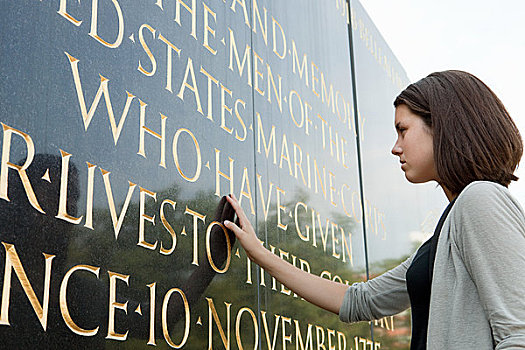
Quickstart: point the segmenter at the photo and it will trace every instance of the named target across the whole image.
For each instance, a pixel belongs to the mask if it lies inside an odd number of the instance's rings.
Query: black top
[[[433,236],[420,247],[407,270],[406,275],[407,290],[409,295],[412,312],[412,327],[411,350],[426,350],[426,345],[430,300],[432,276],[434,262],[439,235],[444,222],[455,200],[455,199],[449,203],[444,211],[437,225]]]

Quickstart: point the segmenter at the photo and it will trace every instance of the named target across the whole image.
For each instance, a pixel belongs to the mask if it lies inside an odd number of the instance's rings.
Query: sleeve
[[[347,289],[339,313],[339,317],[341,321],[346,322],[369,321],[396,314],[410,307],[410,303],[406,285],[406,272],[415,254],[396,267],[375,278],[365,282],[355,283]]]
[[[458,199],[456,215],[456,237],[452,238],[477,289],[483,308],[492,330],[492,336],[497,349],[525,349],[525,219],[520,206],[510,195],[506,189],[497,185],[485,182],[473,185]]]

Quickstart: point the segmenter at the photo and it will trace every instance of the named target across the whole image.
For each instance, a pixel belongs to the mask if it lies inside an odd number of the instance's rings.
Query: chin
[[[431,178],[424,177],[412,176],[405,172],[405,177],[409,182],[415,184],[424,183],[434,180]]]

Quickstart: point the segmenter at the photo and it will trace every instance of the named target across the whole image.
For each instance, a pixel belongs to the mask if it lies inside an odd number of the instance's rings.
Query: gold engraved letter
[[[349,192],[350,190],[350,186],[346,185],[348,184],[343,184],[341,190],[341,202],[343,209],[344,212],[346,216],[351,217],[352,217],[352,214],[349,213],[347,208],[346,207],[344,198],[344,193],[345,187]]]
[[[253,0],[253,4],[252,17],[253,21],[252,25],[253,29],[253,32],[256,33],[256,19],[257,19],[260,27],[262,36],[265,43],[266,46],[267,44],[267,37],[268,39],[267,32],[267,10],[263,5],[264,21],[264,27],[262,21],[257,2],[257,0]]]
[[[256,111],[257,121],[257,131],[258,137],[257,148],[257,152],[261,154],[261,139],[265,150],[266,158],[268,158],[270,151],[273,145],[273,164],[277,164],[276,150],[275,141],[275,125],[272,125],[271,131],[269,137],[268,143],[266,143],[266,139],[264,133],[262,122],[260,114]]]
[[[204,224],[205,222],[206,216],[190,209],[187,206],[184,214],[189,214],[193,216],[193,259],[192,264],[199,266],[198,261],[198,220],[201,220]]]
[[[312,92],[318,97],[320,97],[320,95],[316,90],[316,85],[315,83],[319,81],[319,78],[316,77],[315,71],[319,72],[319,69],[315,63],[313,62],[311,62],[311,74],[312,88]]]
[[[155,74],[157,66],[155,57],[153,55],[151,51],[147,45],[144,38],[143,29],[145,28],[149,30],[152,34],[154,39],[155,37],[155,33],[156,31],[151,26],[147,24],[143,24],[139,29],[139,40],[143,49],[145,51],[151,62],[152,67],[151,72],[146,71],[142,66],[140,61],[139,59],[139,64],[137,69],[145,75],[148,76],[152,76]]]
[[[116,145],[120,135],[132,101],[135,96],[126,91],[127,95],[126,103],[117,127],[109,93],[109,80],[102,76],[100,76],[101,82],[98,90],[88,112],[80,79],[78,67],[79,60],[73,57],[66,52],[65,53],[69,60],[73,76],[78,99],[85,130],[87,130],[103,94],[105,99],[106,107],[108,114],[114,141],[115,145]]]
[[[77,27],[81,25],[82,21],[80,21],[76,19],[68,13],[67,12],[67,0],[60,0],[60,4],[59,9],[57,12],[59,14],[75,25]]]
[[[287,348],[286,344],[287,342],[291,343],[292,341],[292,335],[290,334],[286,334],[286,324],[291,325],[291,318],[289,318],[284,316],[283,315],[281,319],[282,337],[282,349],[286,349]]]
[[[329,92],[327,92],[328,90],[326,86],[325,80],[323,72],[320,73],[321,77],[321,92],[322,102],[325,102],[329,110],[331,105],[332,107],[332,112],[335,113],[335,109],[334,94],[333,86],[330,82],[329,87]]]
[[[184,77],[183,82],[179,91],[177,95],[181,100],[184,100],[184,92],[186,87],[191,90],[194,94],[197,108],[197,111],[203,115],[204,115],[201,105],[198,88],[196,80],[192,61],[191,57],[188,57],[187,64]],[[189,85],[187,81],[189,73],[191,73],[192,85]]]
[[[139,149],[137,153],[145,158],[146,158],[144,137],[146,132],[152,136],[160,140],[160,159],[159,166],[166,168],[165,155],[165,150],[166,138],[165,134],[166,124],[167,117],[160,112],[161,126],[161,132],[160,134],[154,131],[145,125],[146,113],[146,106],[148,105],[139,99],[140,105],[140,119],[139,142]]]
[[[233,170],[233,166],[234,160],[228,156],[229,160],[229,176],[220,170],[220,152],[219,150],[215,148],[216,160],[216,169],[215,173],[216,177],[216,188],[215,195],[219,197],[221,196],[220,183],[220,177],[222,177],[228,180],[230,184],[230,188],[229,193],[234,193],[234,187],[233,176],[234,174]]]
[[[237,314],[235,328],[236,326],[236,337],[239,350],[244,350],[244,347],[242,346],[241,335],[241,320],[243,313],[248,312],[251,317],[254,327],[254,334],[255,332],[254,341],[254,345],[253,349],[255,350],[258,349],[258,340],[259,336],[257,319],[255,314],[254,313],[251,309],[247,307],[242,307]]]
[[[281,150],[279,166],[282,170],[283,162],[284,159],[287,162],[290,176],[293,176],[292,168],[290,159],[289,150],[287,143],[287,139],[286,134],[283,133],[282,137]]]
[[[278,81],[278,89],[277,89],[273,75],[269,64],[267,64],[267,73],[268,77],[267,84],[268,98],[268,102],[271,103],[271,91],[270,87],[273,86],[273,90],[276,98],[277,98],[277,101],[280,112],[282,113],[282,88],[281,90],[282,82],[282,77],[278,74],[277,73]]]
[[[353,266],[353,262],[352,243],[352,239],[351,241],[352,234],[350,231],[348,234],[348,241],[343,228],[344,227],[338,227],[340,228],[341,236],[341,242],[342,248],[341,246],[342,254],[342,261],[346,263],[346,256],[347,254],[348,255],[351,266]],[[346,254],[345,253],[346,250]]]
[[[253,65],[254,63],[254,88],[261,96],[265,96],[265,91],[260,90],[259,85],[259,78],[264,78],[263,76],[263,72],[259,71],[258,68],[259,64],[258,63],[259,61],[262,65],[263,61],[262,59],[253,49],[254,60]]]
[[[256,173],[257,177],[258,185],[259,189],[263,212],[265,221],[267,220],[268,213],[269,211],[269,207],[271,200],[271,195],[274,183],[270,182],[270,184],[266,201],[265,202],[265,197],[263,191],[262,181],[261,180],[262,176]]]
[[[10,325],[9,320],[9,311],[11,280],[11,273],[13,269],[17,277],[37,316],[41,324],[44,331],[46,330],[49,301],[49,289],[50,285],[52,261],[55,256],[43,253],[45,260],[45,272],[43,292],[43,301],[41,306],[28,279],[24,269],[14,246],[14,245],[2,242],[6,251],[6,255],[1,307],[0,316],[0,325]]]
[[[115,328],[115,309],[119,309],[124,310],[127,315],[127,300],[124,304],[116,302],[116,280],[119,279],[126,282],[127,285],[129,285],[129,275],[125,275],[108,271],[110,284],[109,291],[109,296],[108,331],[106,339],[110,339],[124,341],[126,340],[128,334],[127,330],[125,334],[116,333]]]
[[[230,239],[225,227],[221,223],[217,221],[213,221],[207,228],[206,237],[206,251],[209,263],[213,270],[218,273],[223,273],[227,272],[230,264],[231,258],[231,244]],[[219,225],[223,231],[226,238],[227,248],[227,259],[224,267],[222,270],[217,267],[214,262],[211,254],[210,237],[214,225]]]
[[[226,350],[230,350],[230,335],[231,303],[224,302],[226,306],[227,320],[226,319],[227,327],[226,335],[225,333],[215,307],[214,304],[213,299],[209,298],[206,298],[208,305],[208,321],[209,325],[208,332],[208,350],[213,350],[212,342],[213,324],[214,321],[219,331],[221,339],[226,349]]]
[[[321,177],[321,173],[318,166],[317,165],[317,161],[314,157],[314,164],[315,174],[313,175],[317,175],[314,177],[315,183],[315,193],[318,193],[318,182],[319,180],[320,187],[323,193],[323,196],[326,200],[326,183],[327,185],[326,178],[326,168],[324,165],[322,168],[322,179]]]
[[[161,241],[160,253],[164,255],[170,255],[175,250],[177,243],[177,239],[176,234],[172,227],[165,217],[164,210],[165,203],[166,204],[170,204],[175,211],[176,202],[173,201],[169,199],[165,199],[162,203],[160,209],[160,215],[161,221],[163,225],[169,233],[172,238],[172,245],[170,249],[165,249]]]
[[[152,345],[156,346],[155,335],[155,319],[156,297],[156,282],[147,285],[147,286],[150,290],[150,312],[149,339],[147,345]]]
[[[241,138],[236,130],[235,134],[237,135],[235,136],[237,140],[241,141],[241,142],[245,140],[247,135],[247,131],[246,126],[242,118],[239,113],[238,109],[238,105],[241,104],[245,110],[246,104],[242,99],[237,99],[234,106],[235,114],[238,120],[242,127],[244,134]]]
[[[114,43],[108,43],[98,35],[98,0],[92,0],[92,8],[91,27],[89,35],[101,43],[105,46],[111,48],[118,48],[122,42],[124,33],[124,20],[121,8],[117,0],[111,0],[116,10],[118,19],[118,34],[116,39]]]
[[[338,349],[346,349],[346,338],[345,334],[339,331],[337,331],[338,345]]]
[[[298,175],[297,177],[298,172],[297,170],[299,169],[304,186],[308,187],[308,185],[303,172],[302,163],[303,155],[302,150],[300,146],[294,142],[293,145],[294,145],[293,149],[294,159],[294,176],[297,180],[298,179]]]
[[[333,194],[336,192],[336,188],[333,186],[333,182],[335,182],[335,175],[330,171],[328,171],[329,182],[328,186],[329,188],[330,202],[334,207],[338,207],[337,206],[336,202],[334,202],[334,198]]]
[[[297,202],[295,206],[294,214],[296,230],[298,235],[301,240],[305,241],[309,241],[310,226],[306,225],[305,224],[306,230],[306,234],[304,235],[301,231],[299,227],[299,220],[298,209],[300,206],[304,208],[307,213],[308,211],[307,206],[305,203],[301,202]]]
[[[300,95],[295,90],[291,90],[289,96],[289,109],[290,115],[295,125],[299,128],[303,127],[304,121],[304,109]],[[296,119],[293,111],[293,107],[292,98],[295,95],[299,101],[299,105],[301,109],[301,118],[299,123]]]
[[[161,34],[159,32],[159,36],[158,39],[165,43],[167,47],[167,68],[166,73],[167,71],[166,80],[166,85],[165,89],[173,93],[172,88],[172,50],[174,50],[178,55],[180,59],[180,54],[181,50],[175,46],[169,41]]]
[[[8,194],[8,172],[9,168],[17,170],[29,201],[32,206],[41,213],[45,214],[38,202],[26,172],[33,159],[35,151],[34,148],[34,144],[30,136],[16,129],[10,127],[0,122],[3,128],[3,141],[0,174],[0,198],[9,201]],[[23,138],[26,144],[27,150],[27,158],[22,166],[10,162],[11,139],[13,134],[17,134]]]
[[[328,337],[327,335],[328,341],[328,349],[333,349],[335,350],[335,345],[336,344],[332,345],[332,338],[335,337],[336,334],[335,331],[327,328]]]
[[[301,334],[299,322],[296,320],[294,320],[296,332],[296,349],[299,350],[299,349],[304,350],[309,350],[307,349],[313,350],[312,324],[308,324],[307,333],[305,342],[304,343]],[[345,349],[347,348],[342,348]]]
[[[251,63],[250,53],[251,51],[250,46],[246,45],[243,57],[242,64],[240,61],[239,54],[237,50],[234,33],[232,29],[228,28],[230,35],[230,52],[229,69],[234,72],[233,63],[233,58],[235,53],[235,57],[238,71],[240,76],[242,76],[244,69],[245,63],[247,66],[247,74],[248,84],[251,88],[252,84]]]
[[[217,51],[209,46],[209,32],[214,38],[215,36],[215,30],[212,29],[209,25],[209,19],[208,15],[211,14],[216,22],[216,13],[214,12],[203,2],[204,10],[204,33],[203,46],[214,55],[216,55]]]
[[[84,226],[93,230],[93,199],[94,177],[96,165],[86,162],[88,169],[88,177],[86,195],[86,220]]]
[[[241,204],[242,198],[245,197],[249,200],[251,211],[252,214],[255,215],[254,204],[253,202],[251,189],[250,184],[250,179],[248,175],[248,171],[246,167],[244,167],[243,176],[241,183],[241,188],[239,196],[239,204]],[[247,192],[245,189],[245,185],[247,190]]]
[[[261,314],[263,323],[263,328],[265,333],[265,337],[268,347],[268,349],[275,349],[276,342],[278,331],[279,324],[279,320],[281,316],[276,314],[274,315],[275,319],[274,324],[274,330],[272,342],[270,342],[270,337],[267,319],[266,316],[266,312],[261,310]]]
[[[299,76],[302,81],[303,75],[303,71],[305,75],[305,84],[307,87],[309,83],[308,72],[307,66],[308,66],[306,52],[303,56],[302,62],[299,66],[299,60],[297,52],[296,45],[294,40],[292,40],[293,68],[293,73],[297,72],[296,71],[296,64],[297,64]]]
[[[277,205],[277,226],[281,229],[286,231],[288,224],[287,225],[283,225],[281,221],[281,212],[285,213],[286,211],[286,207],[282,205],[281,204],[281,193],[284,197],[285,193],[286,192],[277,186],[276,185]]]
[[[226,126],[226,110],[230,115],[231,116],[232,114],[232,109],[226,105],[226,98],[225,91],[230,97],[231,99],[232,95],[232,91],[227,88],[222,84],[221,85],[221,122],[220,127],[227,132],[227,133],[232,134],[232,129]]]
[[[243,9],[243,11],[245,23],[250,29],[250,23],[248,18],[248,14],[246,5],[245,0],[232,0],[231,10],[234,12],[236,12],[235,7],[236,9],[236,5],[238,2]]]
[[[273,16],[272,15],[273,43],[273,51],[280,59],[284,59],[286,55],[286,39],[285,34],[281,26]],[[277,49],[276,30],[276,24],[278,27],[281,35],[282,41],[282,51],[280,54]]]
[[[316,329],[316,333],[317,345],[318,349],[320,349],[327,350],[324,344],[325,339],[325,335],[324,330],[321,326],[316,325],[315,327]]]
[[[171,288],[166,294],[164,298],[162,309],[162,324],[163,334],[166,341],[172,348],[178,349],[182,348],[185,344],[188,338],[190,329],[190,311],[189,304],[186,297],[184,293],[181,289],[177,288]],[[168,329],[167,318],[168,305],[170,297],[174,292],[179,293],[183,301],[184,308],[185,312],[185,329],[182,341],[178,344],[173,343],[170,337]]]
[[[153,198],[156,203],[156,193],[143,188],[139,187],[140,198],[139,205],[140,209],[139,222],[139,240],[137,245],[154,251],[157,245],[157,240],[153,244],[145,241],[145,233],[144,220],[150,221],[155,226],[155,215],[152,217],[145,214],[145,199],[146,195],[147,195]]]
[[[184,128],[179,128],[175,134],[173,140],[172,150],[173,154],[174,162],[180,175],[186,180],[190,182],[196,182],[200,176],[201,171],[202,161],[199,143],[197,141],[193,133],[189,130]],[[192,139],[195,148],[197,159],[196,164],[197,162],[195,174],[192,178],[183,173],[180,166],[178,152],[178,142],[180,135],[183,132],[187,133]]]
[[[207,90],[208,94],[207,103],[207,113],[206,117],[210,120],[213,121],[213,106],[212,102],[213,98],[212,91],[212,81],[217,87],[218,85],[218,80],[215,78],[209,73],[201,66],[200,72],[207,76]]]
[[[191,8],[185,3],[181,0],[176,0],[176,10],[175,21],[180,25],[178,26],[182,26],[180,16],[181,11],[180,6],[181,5],[191,14],[192,22],[191,27],[192,25],[191,36],[196,40],[197,40],[196,33],[196,0],[191,0],[192,2]]]
[[[129,181],[128,180],[129,185],[128,192],[120,214],[118,218],[117,217],[112,191],[110,180],[109,178],[110,172],[100,168],[103,178],[109,207],[114,230],[115,234],[115,239],[118,239],[118,235],[120,230],[130,202],[133,193],[136,186],[137,185]]]
[[[283,260],[288,261],[289,259],[289,252],[279,249],[279,257]],[[282,282],[281,284],[281,288],[280,292],[283,294],[287,295],[291,295],[291,290],[287,289],[286,287]],[[284,319],[285,317],[283,316],[282,318]],[[284,332],[284,327],[283,329],[283,334]],[[294,258],[296,257],[292,255]],[[295,266],[295,262],[293,265]]]
[[[100,268],[88,265],[78,265],[71,268],[65,275],[61,284],[59,300],[60,300],[60,310],[63,318],[66,324],[70,330],[79,335],[84,336],[93,336],[97,334],[99,329],[98,325],[95,329],[89,330],[84,329],[78,326],[72,319],[70,315],[67,303],[67,290],[69,279],[74,272],[83,270],[90,272],[94,274],[99,278]]]
[[[60,191],[58,211],[56,218],[58,218],[74,224],[79,224],[83,216],[76,218],[72,216],[67,213],[67,194],[68,178],[69,162],[70,154],[60,149],[62,160],[61,172]]]

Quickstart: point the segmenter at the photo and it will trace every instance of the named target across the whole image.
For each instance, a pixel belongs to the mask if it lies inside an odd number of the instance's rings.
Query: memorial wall
[[[5,348],[135,349],[155,346],[161,349],[408,349],[410,334],[410,311],[375,321],[344,325],[337,316],[310,305],[253,263],[221,222],[233,215],[221,197],[233,193],[238,198],[266,248],[304,271],[346,284],[364,281],[401,263],[431,232],[446,201],[434,185],[409,185],[390,150],[395,140],[392,100],[409,83],[406,75],[359,2],[300,0],[274,1],[252,0],[21,0],[4,2],[0,33],[0,120],[2,124],[0,176],[0,272],[1,278],[0,341]]]

